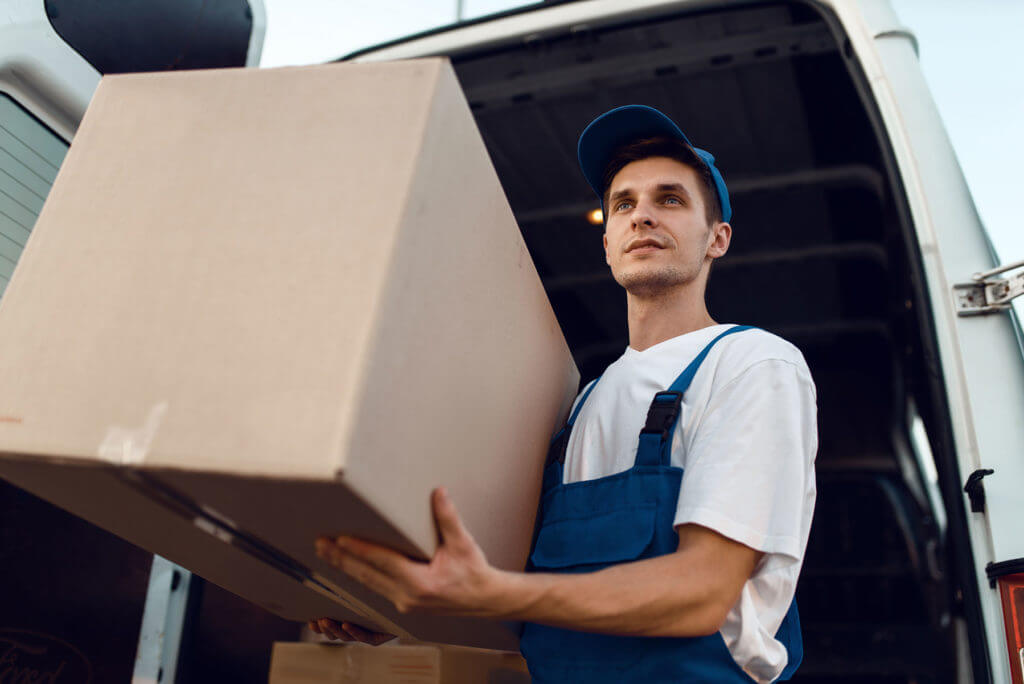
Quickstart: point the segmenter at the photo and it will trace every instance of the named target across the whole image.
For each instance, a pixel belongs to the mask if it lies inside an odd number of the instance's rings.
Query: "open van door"
[[[616,105],[651,104],[676,120],[699,147],[712,150],[728,182],[734,209],[733,244],[710,278],[708,304],[717,321],[755,324],[789,339],[804,351],[819,391],[818,507],[797,595],[804,629],[805,660],[794,681],[1003,682],[1011,680],[999,597],[986,572],[1019,571],[1024,552],[1021,499],[1014,491],[1024,479],[1024,362],[1011,313],[960,316],[964,291],[953,286],[995,266],[987,240],[917,61],[914,36],[900,25],[887,0],[638,0],[626,4],[592,0],[541,4],[420,34],[356,53],[348,59],[375,60],[441,55],[450,56],[584,380],[596,377],[626,346],[624,299],[603,264],[600,221],[588,220],[597,204],[576,168],[575,140],[587,121]]]
[[[1002,274],[918,65],[913,40],[897,24],[894,15],[880,3],[863,2],[863,7],[836,5],[837,14],[844,23],[863,26],[864,32],[851,32],[852,45],[865,69],[897,162],[921,255],[939,357],[935,371],[941,370],[951,418],[952,437],[961,488],[959,506],[964,508],[981,611],[992,654],[992,681],[1021,683],[1024,646],[1024,499],[1021,495],[1024,472],[1024,367],[1020,322],[1007,302],[1024,291],[1024,278]]]

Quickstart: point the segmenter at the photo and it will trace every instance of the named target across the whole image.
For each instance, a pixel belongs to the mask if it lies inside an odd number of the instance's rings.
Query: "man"
[[[511,573],[490,567],[442,488],[432,500],[443,543],[429,564],[413,561],[387,549],[349,538],[317,540],[318,552],[341,569],[393,601],[400,611],[423,610],[524,621],[522,648],[536,682],[767,682],[790,676],[802,657],[799,623],[793,598],[815,501],[814,457],[817,446],[814,385],[799,350],[779,338],[761,330],[715,323],[705,307],[704,293],[712,262],[726,253],[732,237],[727,189],[710,153],[694,148],[672,120],[650,107],[634,105],[608,111],[590,124],[579,139],[579,160],[585,177],[601,199],[606,218],[604,240],[607,264],[627,295],[629,344],[623,355],[583,391],[545,469],[540,523],[527,573]],[[310,625],[331,636],[375,642],[383,636],[321,620]]]

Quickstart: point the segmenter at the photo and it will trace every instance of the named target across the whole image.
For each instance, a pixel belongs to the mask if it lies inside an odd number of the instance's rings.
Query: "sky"
[[[944,121],[980,213],[1003,263],[1024,259],[1024,225],[1016,210],[1022,178],[1019,168],[1024,156],[1024,52],[1017,47],[1024,31],[1024,0],[889,0],[902,21],[917,35],[922,69]],[[363,47],[454,21],[460,10],[462,18],[471,18],[530,3],[519,0],[263,0],[268,17],[261,66],[321,63]]]

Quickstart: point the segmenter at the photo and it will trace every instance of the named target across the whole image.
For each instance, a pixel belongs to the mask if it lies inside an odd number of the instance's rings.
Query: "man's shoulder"
[[[755,367],[765,365],[784,369],[790,367],[800,375],[805,375],[810,380],[810,373],[805,359],[800,349],[786,339],[768,331],[758,328],[752,328],[728,336],[719,342],[721,349],[716,360],[719,369],[728,369],[728,375],[738,376]]]

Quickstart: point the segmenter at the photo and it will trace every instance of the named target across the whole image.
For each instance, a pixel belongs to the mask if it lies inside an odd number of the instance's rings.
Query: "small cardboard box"
[[[515,627],[477,620],[397,614],[390,604],[315,558],[313,542],[318,534],[353,534],[429,559],[437,543],[429,502],[430,490],[444,484],[493,565],[510,570],[524,567],[532,531],[547,440],[568,411],[579,376],[449,63],[435,59],[377,64],[108,76],[100,84],[0,306],[0,476],[275,612],[298,621],[318,616],[357,621],[374,629],[441,642],[515,650]]]
[[[518,653],[429,644],[387,644],[377,647],[349,644],[342,645],[276,642],[273,649],[268,684],[527,684],[531,681],[525,661]]]

